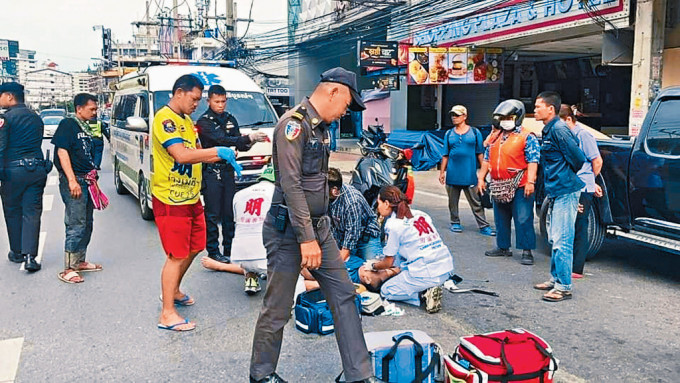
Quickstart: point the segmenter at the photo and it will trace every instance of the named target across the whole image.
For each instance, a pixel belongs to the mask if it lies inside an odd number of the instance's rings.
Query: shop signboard
[[[0,40],[0,61],[4,61],[9,60],[10,57],[9,52],[9,41],[7,40]]]
[[[484,44],[567,28],[577,27],[597,23],[606,20],[624,20],[627,24],[630,11],[629,0],[539,0],[526,2],[512,2],[508,5],[500,5],[489,12],[477,14],[439,25],[414,32],[411,41],[415,46],[422,45],[447,45]]]
[[[372,67],[389,68],[396,67],[398,62],[398,43],[389,41],[376,42],[370,41],[358,41],[358,48],[359,66],[364,67]]]
[[[392,90],[400,90],[400,85],[398,76],[393,76],[389,75],[387,76],[382,76],[372,81],[372,85],[373,85],[375,89]]]
[[[407,84],[412,85],[443,84],[479,84],[502,83],[503,77],[503,50],[491,48],[483,49],[471,49],[460,47],[439,48],[435,47],[415,47],[409,47]]]
[[[283,87],[271,88],[273,87],[268,87],[267,86],[266,91],[267,96],[274,97],[286,97],[290,96],[290,92],[289,88]]]

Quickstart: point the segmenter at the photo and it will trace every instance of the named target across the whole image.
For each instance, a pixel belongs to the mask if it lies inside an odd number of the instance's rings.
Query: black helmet
[[[521,101],[514,99],[508,99],[508,100],[501,102],[496,108],[493,113],[493,117],[492,124],[495,128],[500,129],[500,117],[515,116],[515,126],[520,127],[522,123],[525,116],[525,109],[524,105]]]

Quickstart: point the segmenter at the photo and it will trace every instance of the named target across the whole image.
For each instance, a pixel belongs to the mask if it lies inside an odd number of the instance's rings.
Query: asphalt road
[[[159,310],[159,277],[164,258],[154,223],[140,219],[136,200],[131,196],[117,196],[113,188],[111,169],[107,154],[100,184],[112,201],[109,210],[95,213],[94,235],[87,259],[104,264],[103,272],[86,274],[83,284],[71,285],[60,282],[55,275],[63,268],[63,208],[53,172],[45,192],[43,270],[31,275],[19,270],[19,266],[3,259],[8,250],[3,221],[0,225],[0,292],[0,381],[33,382],[64,382],[76,379],[87,382],[247,382],[252,335],[262,296],[247,297],[243,292],[243,277],[207,271],[196,261],[186,276],[183,289],[196,299],[196,305],[179,311],[199,324],[191,333],[173,333],[156,329]],[[549,273],[549,259],[542,250],[536,253],[536,266],[521,266],[518,253],[511,259],[488,259],[482,253],[494,245],[493,239],[479,235],[466,203],[461,203],[463,234],[449,233],[445,191],[433,181],[434,173],[417,173],[415,207],[430,213],[453,254],[457,273],[466,280],[459,287],[479,287],[499,292],[498,298],[474,294],[445,294],[443,311],[432,316],[417,308],[402,306],[406,313],[400,317],[363,317],[364,331],[423,329],[451,353],[462,335],[520,327],[535,331],[550,343],[561,363],[556,379],[561,382],[676,382],[680,377],[680,311],[676,302],[680,299],[680,258],[621,242],[608,241],[601,255],[586,265],[586,278],[575,282],[574,299],[559,303],[543,302],[532,284],[545,280]],[[342,368],[333,335],[322,337],[302,334],[288,323],[278,372],[290,382],[331,382]],[[335,155],[333,164],[347,170],[357,158],[350,155]]]

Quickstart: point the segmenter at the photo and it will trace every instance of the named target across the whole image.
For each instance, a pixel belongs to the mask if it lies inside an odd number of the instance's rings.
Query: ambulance
[[[227,93],[227,111],[237,119],[241,134],[247,134],[257,130],[264,131],[270,138],[269,142],[256,143],[251,149],[245,152],[238,152],[237,160],[243,167],[242,176],[236,179],[238,189],[253,183],[271,159],[272,147],[271,140],[278,117],[270,102],[261,88],[244,73],[236,69],[216,66],[166,65],[148,67],[126,75],[117,83],[113,85],[114,95],[110,120],[111,150],[115,189],[118,194],[132,193],[138,198],[142,219],[153,220],[151,200],[151,178],[153,171],[152,139],[150,129],[156,112],[168,103],[172,95],[173,84],[181,75],[190,74],[200,79],[204,85],[203,97],[196,110],[190,117],[195,123],[207,109],[207,93],[209,86],[217,84],[223,86]]]

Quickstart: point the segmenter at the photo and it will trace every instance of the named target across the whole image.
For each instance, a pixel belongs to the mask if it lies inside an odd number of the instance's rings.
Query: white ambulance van
[[[111,149],[115,188],[120,195],[130,192],[138,197],[142,217],[147,220],[154,219],[151,207],[151,177],[153,173],[153,166],[150,129],[156,112],[170,101],[174,81],[182,75],[191,74],[199,78],[204,84],[204,96],[195,112],[190,116],[195,123],[207,109],[207,91],[210,86],[216,84],[223,86],[227,92],[227,111],[235,117],[239,125],[241,134],[247,134],[257,129],[266,132],[270,138],[270,142],[257,143],[248,151],[238,153],[237,159],[244,169],[242,176],[237,178],[237,187],[254,183],[259,175],[270,160],[272,151],[271,140],[278,116],[263,91],[245,74],[237,69],[208,66],[177,65],[153,66],[126,75],[114,86],[115,90],[110,122],[111,136]]]

